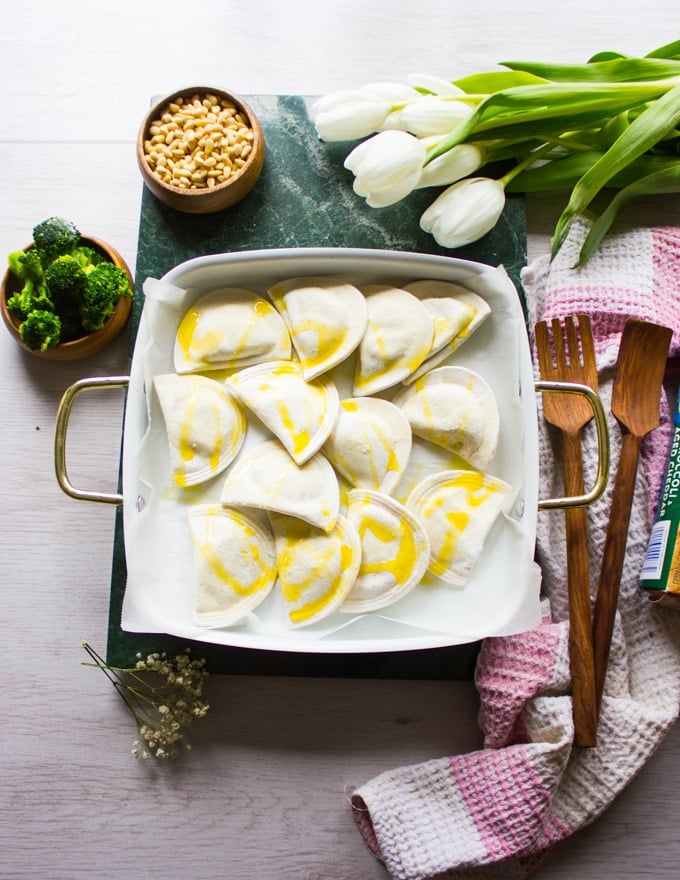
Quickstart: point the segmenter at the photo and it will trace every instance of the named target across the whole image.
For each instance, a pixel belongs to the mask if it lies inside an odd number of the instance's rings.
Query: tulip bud
[[[389,108],[381,101],[359,94],[355,89],[333,93],[319,99],[312,107],[311,114],[319,137],[326,141],[339,141],[360,139],[378,130],[389,112]]]
[[[408,84],[415,89],[419,89],[437,95],[463,96],[466,93],[460,88],[451,82],[439,77],[428,74],[412,74],[407,77]]]
[[[419,137],[447,134],[472,115],[474,111],[470,106],[462,102],[449,98],[445,98],[434,95],[423,95],[403,108],[400,114],[401,128]]]
[[[463,143],[456,146],[434,159],[423,167],[420,180],[417,188],[448,185],[464,178],[477,171],[486,162],[486,153],[479,145]]]
[[[464,179],[453,184],[438,197],[421,216],[420,225],[423,230],[432,234],[439,245],[448,248],[459,248],[480,239],[496,225],[505,205],[505,192],[503,184],[497,180],[477,177]]]
[[[388,130],[375,135],[357,146],[347,157],[343,165],[356,176],[353,187],[356,194],[366,198],[367,204],[372,207],[382,207],[395,203],[409,194],[419,182],[426,153],[425,143],[402,131]]]
[[[357,140],[368,136],[378,131],[395,105],[418,98],[418,93],[409,87],[395,83],[371,83],[357,89],[337,91],[320,98],[313,104],[310,114],[320,138],[327,141]]]

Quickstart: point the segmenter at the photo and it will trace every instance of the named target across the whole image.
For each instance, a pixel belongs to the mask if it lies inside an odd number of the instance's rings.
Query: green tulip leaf
[[[647,54],[647,58],[671,58],[680,59],[680,40],[676,40],[659,48]]]
[[[638,58],[616,57],[611,59],[583,64],[559,64],[507,61],[501,63],[513,70],[520,70],[553,82],[572,83],[584,82],[629,83],[659,80],[680,75],[680,61],[673,58],[657,57]]]
[[[635,198],[646,195],[670,194],[680,192],[680,167],[676,161],[674,165],[641,178],[620,190],[612,199],[607,207],[593,223],[580,251],[577,267],[582,266],[597,248],[612,225],[622,207]]]
[[[545,80],[531,73],[523,71],[493,71],[484,73],[475,74],[453,81],[453,84],[468,94],[486,95],[510,88],[543,83]]]
[[[516,176],[506,187],[507,193],[530,193],[572,190],[576,184],[605,154],[601,151],[593,150],[567,154],[560,158],[554,159],[536,167],[531,167]],[[609,181],[608,186],[616,189],[626,187],[634,183],[642,177],[678,166],[678,160],[669,156],[645,154],[630,163]]]
[[[552,242],[552,256],[557,253],[568,233],[573,218],[585,210],[599,191],[631,162],[653,147],[680,123],[680,85],[673,88],[649,106],[643,113],[638,116],[617,140],[574,186],[568,203],[557,223]]]

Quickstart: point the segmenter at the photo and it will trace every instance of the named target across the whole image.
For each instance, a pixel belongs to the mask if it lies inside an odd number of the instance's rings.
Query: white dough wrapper
[[[476,372],[460,366],[443,366],[429,372],[395,396],[392,402],[403,411],[410,424],[414,434],[460,456],[464,461],[480,471],[486,471],[496,452],[500,431],[500,420],[498,406],[493,391],[485,380]]]
[[[332,532],[326,533],[300,520],[275,514],[270,514],[275,541],[280,588],[286,609],[288,622],[291,627],[308,626],[327,617],[341,606],[353,584],[360,566],[361,552],[359,537],[355,529],[343,516],[339,516]]]
[[[412,434],[410,425],[404,413],[390,402],[380,398],[349,398],[340,402],[338,417],[330,434],[323,447],[323,451],[335,468],[353,487],[378,490],[388,493],[396,486],[408,463],[412,445]]]
[[[312,379],[331,369],[349,357],[359,344],[364,334],[367,322],[367,309],[364,297],[358,288],[344,280],[328,276],[311,276],[286,279],[271,286],[267,292],[287,327],[306,379]]]
[[[193,549],[194,583],[194,623],[199,626],[218,628],[232,626],[253,610],[269,595],[276,578],[276,554],[273,536],[266,528],[242,511],[231,510],[215,504],[193,506],[188,513]]]
[[[339,398],[336,386],[328,376],[322,376],[308,381],[304,378],[301,365],[294,361],[275,361],[249,367],[234,374],[226,380],[227,386],[241,402],[260,419],[279,440],[298,464],[303,464],[319,450],[329,435],[338,415]]]
[[[349,493],[347,517],[358,533],[361,544],[361,564],[355,583],[341,609],[345,612],[358,613],[374,611],[385,607],[404,597],[419,584],[427,569],[430,561],[430,545],[426,530],[417,518],[408,509],[391,497],[382,493],[366,490],[353,490]]]
[[[247,429],[245,415],[239,403],[221,383],[200,375],[163,374],[154,377],[153,382],[165,423],[173,482],[181,488],[197,485],[211,479],[226,469],[236,457],[243,444]]]
[[[434,336],[434,324],[431,316],[418,298],[405,290],[387,285],[368,285],[361,288],[365,296],[368,309],[368,321],[366,330],[359,346],[353,389],[354,396],[368,396],[391,387],[404,380],[416,370],[429,354]]]
[[[327,532],[332,532],[339,514],[340,498],[338,479],[332,466],[322,453],[318,453],[302,465],[296,464],[278,440],[270,440],[245,451],[227,475],[221,491],[221,502],[229,506],[257,508],[289,515],[298,518]]]
[[[173,350],[174,366],[178,374],[239,368],[268,360],[289,359],[292,353],[291,341],[285,323],[269,301],[247,289],[226,287],[214,290],[200,297],[185,313],[179,323]]]
[[[476,471],[452,470],[435,474],[419,483],[407,498],[406,506],[423,525],[428,535],[431,549],[429,571],[446,582],[458,586],[464,586],[483,551],[488,534],[501,511],[506,498],[511,492],[511,486],[502,480]]]

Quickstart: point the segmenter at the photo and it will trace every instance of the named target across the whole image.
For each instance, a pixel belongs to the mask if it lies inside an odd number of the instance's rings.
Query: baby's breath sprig
[[[92,660],[83,664],[101,669],[111,682],[134,719],[137,726],[138,735],[133,742],[132,754],[137,757],[165,760],[178,758],[180,745],[185,738],[184,730],[194,719],[205,716],[210,706],[203,700],[203,685],[208,675],[205,659],[191,659],[189,648],[171,658],[165,652],[148,654],[145,658],[138,652],[135,667],[121,668],[109,665],[86,640],[81,644]],[[190,749],[190,744],[185,740],[183,748]]]

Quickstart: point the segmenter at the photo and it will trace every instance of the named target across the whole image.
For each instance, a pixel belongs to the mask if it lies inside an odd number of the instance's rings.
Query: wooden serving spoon
[[[595,683],[598,709],[602,699],[627,540],[640,448],[643,438],[659,425],[661,389],[672,333],[671,329],[649,322],[628,319],[622,333],[612,391],[611,411],[621,427],[622,437],[621,453],[614,488],[593,619],[593,644],[595,671]]]

